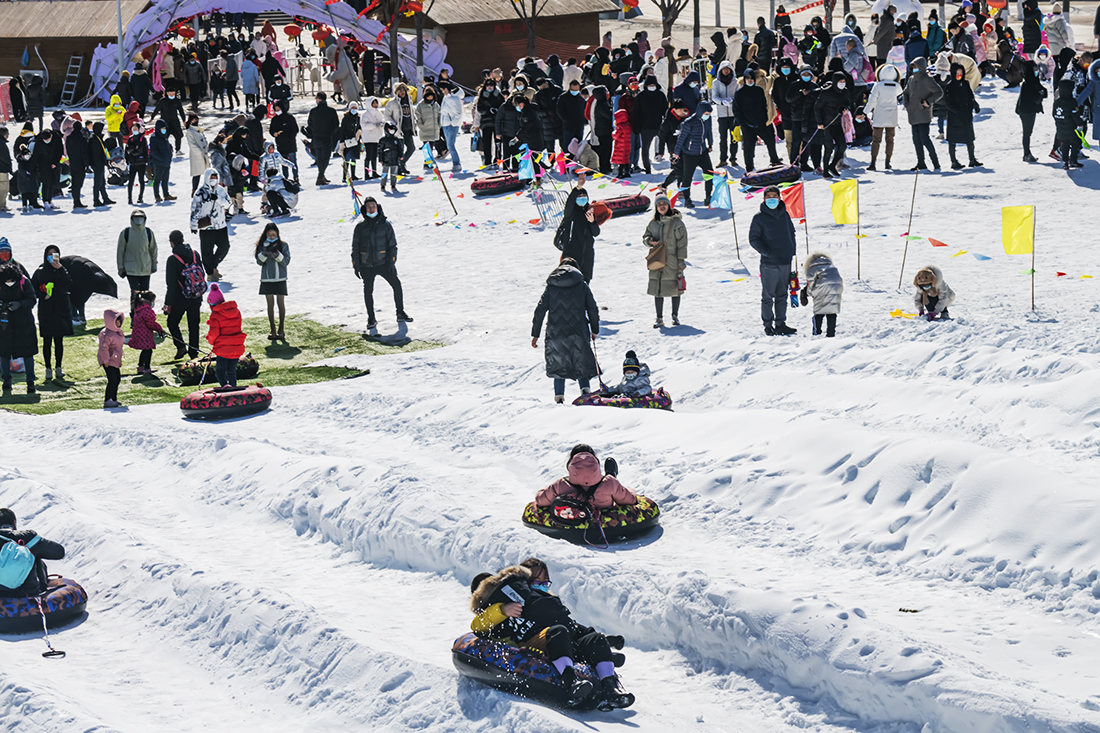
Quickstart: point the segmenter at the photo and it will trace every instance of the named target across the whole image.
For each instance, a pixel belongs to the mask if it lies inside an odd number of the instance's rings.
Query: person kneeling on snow
[[[649,395],[653,392],[650,382],[650,371],[647,365],[638,361],[635,351],[631,350],[627,352],[623,365],[623,378],[620,384],[608,389],[604,394],[611,395],[622,395],[630,397],[640,397]]]
[[[826,337],[835,337],[837,316],[840,309],[843,290],[843,281],[839,272],[828,255],[816,251],[806,259],[804,264],[805,284],[801,292],[800,299],[803,307],[813,298],[813,309],[814,335],[821,334],[823,321],[826,322]]]
[[[633,505],[638,502],[635,492],[621,484],[616,477],[617,466],[612,459],[608,459],[606,476],[602,470],[594,449],[585,444],[578,444],[572,448],[567,465],[569,474],[537,492],[535,500],[536,506],[543,507],[552,506],[556,497],[569,494],[580,495],[595,509],[607,509],[617,505]]]
[[[16,543],[27,549],[34,557],[33,565],[21,579],[17,577],[20,573],[17,567],[8,568],[4,563],[0,561],[0,575],[4,580],[0,582],[0,597],[27,597],[40,595],[48,590],[48,575],[44,560],[59,560],[64,558],[65,552],[62,545],[45,539],[32,530],[18,530],[16,514],[10,509],[0,507],[0,550],[10,543]],[[18,562],[16,557],[11,562]]]
[[[914,279],[914,284],[917,289],[914,295],[914,301],[920,316],[926,316],[928,321],[934,321],[937,317],[945,319],[950,317],[947,309],[955,301],[955,293],[945,282],[941,271],[936,265],[929,265],[917,272]]]
[[[594,694],[602,695],[601,707],[609,709],[630,707],[635,696],[624,691],[615,670],[616,655],[621,662],[625,658],[612,652],[610,647],[621,649],[625,642],[621,636],[609,637],[572,619],[570,611],[558,597],[548,592],[551,584],[546,563],[536,558],[531,558],[518,565],[506,568],[495,575],[481,574],[472,583],[471,610],[477,615],[470,628],[481,636],[539,651],[547,657],[561,676],[563,685],[568,692],[568,705],[575,707]],[[576,678],[574,659],[594,666],[602,684],[598,693],[590,681]]]

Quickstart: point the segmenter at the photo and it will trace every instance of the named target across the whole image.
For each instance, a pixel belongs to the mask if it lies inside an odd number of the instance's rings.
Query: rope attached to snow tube
[[[661,409],[671,411],[673,401],[671,397],[662,387],[645,396],[607,395],[596,392],[581,395],[572,404],[576,406],[606,406],[622,408],[638,408]]]
[[[640,194],[633,195],[624,195],[602,200],[596,203],[602,203],[610,210],[613,217],[644,212],[648,210],[651,202],[648,196]]]
[[[780,165],[747,173],[740,181],[741,185],[754,188],[759,188],[786,183],[792,183],[801,179],[802,171],[799,165]]]
[[[596,515],[599,521],[599,526],[592,526],[592,535],[596,535],[598,529],[602,529],[607,542],[623,541],[635,538],[649,531],[658,525],[660,513],[658,505],[653,500],[638,494],[638,503],[633,505],[617,505],[609,508],[597,510]],[[567,527],[556,521],[551,507],[538,507],[533,501],[524,508],[522,520],[525,525],[551,537],[562,539],[578,544],[586,544],[586,535],[591,525],[586,521]]]
[[[504,173],[476,178],[471,184],[471,190],[473,194],[478,196],[502,194],[521,190],[527,185],[527,181],[521,181],[516,173]]]
[[[87,592],[73,580],[56,576],[50,576],[46,593],[40,596],[28,597],[0,598],[0,633],[17,633],[43,630],[43,617],[47,626],[51,627],[67,622],[85,611],[88,598]]]
[[[251,415],[268,409],[272,400],[272,395],[270,390],[258,384],[241,386],[210,388],[194,392],[180,400],[180,407],[185,417],[195,419],[220,420]]]
[[[212,355],[199,360],[189,361],[178,367],[177,374],[181,384],[185,386],[190,386],[216,382],[215,359]],[[258,361],[249,353],[238,359],[237,368],[237,379],[248,380],[255,378],[259,371]]]
[[[536,650],[517,647],[479,637],[471,632],[457,638],[452,648],[452,659],[456,668],[461,674],[498,689],[527,698],[555,706],[566,707],[569,692],[561,683],[561,677],[545,656]],[[587,679],[598,688],[600,683],[593,669],[585,663],[576,662],[574,667],[578,679]],[[577,710],[594,709],[599,700],[600,695],[591,695]]]

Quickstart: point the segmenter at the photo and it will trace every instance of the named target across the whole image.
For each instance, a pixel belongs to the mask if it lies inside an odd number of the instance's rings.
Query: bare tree
[[[511,5],[527,29],[527,56],[535,56],[535,31],[537,19],[539,15],[545,8],[546,0],[511,0]]]
[[[435,0],[431,0],[423,9],[415,14],[415,19],[417,46],[417,56],[416,60],[417,82],[418,88],[422,88],[424,81],[424,61],[423,57],[424,39],[424,21],[426,16],[431,10],[434,5]]]
[[[651,0],[659,9],[661,13],[662,31],[662,38],[666,38],[671,36],[672,26],[688,3],[689,0]]]

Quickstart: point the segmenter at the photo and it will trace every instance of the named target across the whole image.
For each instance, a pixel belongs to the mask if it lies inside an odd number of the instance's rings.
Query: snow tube
[[[605,396],[597,392],[581,395],[572,403],[576,406],[607,406],[623,408],[643,408],[672,410],[672,397],[664,390],[660,388],[648,395],[639,397],[620,395]]]
[[[67,622],[85,611],[88,598],[86,591],[75,581],[57,576],[49,576],[47,593],[40,597],[47,626],[51,627]],[[42,630],[42,617],[38,605],[32,597],[16,597],[14,598],[0,598],[0,633],[18,633],[38,630]]]
[[[526,186],[526,182],[520,180],[515,173],[505,173],[477,178],[471,183],[471,190],[474,195],[493,195],[521,190]]]
[[[660,510],[656,502],[638,494],[638,503],[634,505],[617,505],[611,508],[597,510],[603,532],[586,522],[573,527],[561,527],[555,523],[550,507],[538,507],[532,502],[525,507],[522,519],[525,525],[554,538],[563,539],[579,544],[601,544],[605,535],[608,542],[624,541],[638,537],[656,527],[659,521]]]
[[[602,200],[598,202],[604,204],[611,212],[613,216],[619,216],[636,213],[641,213],[647,211],[651,203],[649,197],[641,194],[634,195],[625,195]]]
[[[210,388],[194,392],[180,400],[180,407],[186,418],[217,420],[251,415],[268,409],[272,399],[271,391],[258,383],[244,386]]]
[[[568,692],[561,684],[561,677],[546,657],[537,650],[521,648],[482,638],[471,632],[457,638],[452,648],[452,659],[456,668],[461,674],[498,689],[547,704],[564,707],[567,702]],[[588,664],[577,662],[574,667],[579,678],[588,680],[599,688],[598,676]],[[591,695],[582,707],[573,709],[592,710],[599,701],[600,695]]]
[[[177,368],[177,375],[182,385],[187,386],[199,385],[201,383],[212,383],[216,381],[215,370],[215,361],[213,357],[207,357],[203,359],[187,362]],[[258,361],[249,353],[238,359],[237,368],[237,379],[248,380],[255,378],[259,371]]]
[[[802,171],[798,165],[781,165],[748,173],[740,179],[741,185],[755,188],[759,188],[786,183],[792,183],[801,179]]]

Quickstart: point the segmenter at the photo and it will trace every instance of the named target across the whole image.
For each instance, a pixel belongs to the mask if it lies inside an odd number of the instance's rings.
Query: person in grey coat
[[[544,319],[547,327],[545,353],[546,375],[554,379],[555,403],[564,403],[565,383],[566,379],[578,381],[583,395],[588,393],[591,378],[598,375],[599,371],[590,342],[595,342],[599,329],[599,313],[597,303],[574,259],[565,256],[546,280],[547,285],[534,313],[531,345],[537,349]]]
[[[917,57],[910,66],[910,77],[903,94],[904,104],[911,127],[913,143],[916,150],[918,160],[917,164],[912,170],[927,170],[924,153],[927,148],[934,170],[940,170],[938,157],[930,137],[930,127],[933,111],[933,105],[944,96],[944,91],[934,78],[927,73],[927,59]]]
[[[808,305],[810,299],[813,299],[813,309],[814,335],[819,335],[822,331],[823,321],[826,325],[826,337],[835,337],[837,316],[840,310],[843,287],[842,277],[829,256],[821,252],[815,252],[807,257],[804,263],[805,284],[800,295],[802,305]]]
[[[777,186],[768,186],[759,213],[755,215],[750,226],[749,237],[750,246],[760,254],[760,275],[762,288],[761,313],[765,334],[770,335],[792,335],[798,331],[785,323],[792,258],[794,258],[796,243],[794,227]]]

